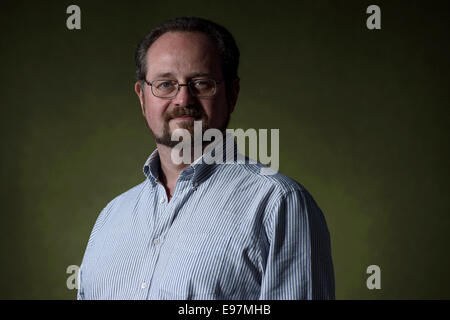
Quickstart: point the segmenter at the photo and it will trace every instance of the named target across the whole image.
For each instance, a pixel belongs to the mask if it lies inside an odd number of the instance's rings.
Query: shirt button
[[[144,281],[141,285],[141,289],[145,289],[147,287],[147,283],[145,282]]]
[[[154,244],[157,245],[158,245],[160,241],[159,238],[155,238],[153,241]]]
[[[165,201],[164,197],[161,197],[160,202],[161,204],[165,202]]]

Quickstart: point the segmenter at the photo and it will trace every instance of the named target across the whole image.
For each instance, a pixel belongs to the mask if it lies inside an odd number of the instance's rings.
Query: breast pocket
[[[221,278],[221,271],[231,236],[211,234],[185,233],[180,235],[176,243],[168,261],[161,285],[161,291],[167,293],[171,296],[177,299],[201,299],[202,297],[209,299],[219,295],[222,291],[221,289],[224,279]]]

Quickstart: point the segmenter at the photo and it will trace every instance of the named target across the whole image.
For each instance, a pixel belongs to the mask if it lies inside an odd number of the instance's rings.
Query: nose
[[[173,98],[173,105],[183,107],[188,106],[194,103],[195,98],[191,93],[187,85],[180,85],[179,88],[177,95]]]

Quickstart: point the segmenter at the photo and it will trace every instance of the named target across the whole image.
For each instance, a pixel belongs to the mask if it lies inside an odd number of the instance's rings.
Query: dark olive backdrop
[[[155,146],[141,116],[137,98],[134,93],[134,50],[138,42],[152,26],[174,16],[195,15],[211,19],[229,28],[241,48],[241,93],[230,128],[280,128],[280,171],[298,180],[311,192],[326,216],[332,239],[337,299],[450,298],[449,217],[448,185],[449,91],[449,10],[445,2],[375,1],[382,9],[382,30],[372,32],[366,28],[366,9],[373,1],[262,1],[149,1],[75,1],[81,8],[82,30],[70,32],[66,27],[68,1],[3,1],[0,15],[1,71],[1,172],[2,186],[0,298],[74,299],[77,291],[66,289],[66,266],[80,264],[91,229],[100,210],[114,197],[144,180],[142,165]],[[368,290],[366,286],[366,267],[372,264],[381,266],[381,290]]]

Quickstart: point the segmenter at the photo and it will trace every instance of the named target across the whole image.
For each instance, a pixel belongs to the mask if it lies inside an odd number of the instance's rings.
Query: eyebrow
[[[210,76],[210,73],[200,72],[194,72],[188,76],[188,78],[201,77],[206,76]],[[175,76],[173,73],[169,72],[164,72],[166,73],[160,73],[155,75],[155,79],[158,78],[172,77],[175,78]]]

